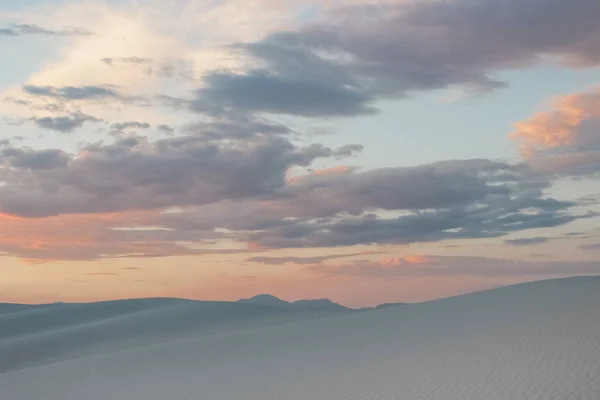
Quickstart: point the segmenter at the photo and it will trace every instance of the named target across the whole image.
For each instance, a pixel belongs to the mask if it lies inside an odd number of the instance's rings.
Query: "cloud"
[[[413,265],[426,264],[432,262],[427,256],[417,255],[410,255],[403,257],[397,257],[385,259],[381,260],[380,262],[382,266],[392,266],[409,265]]]
[[[96,260],[122,258],[151,258],[184,255],[248,253],[248,250],[212,248],[200,233],[186,238],[195,241],[195,249],[179,243],[181,238],[177,233],[162,229],[152,229],[146,226],[153,213],[148,211],[137,212],[67,215],[34,219],[22,218],[0,213],[0,224],[3,228],[0,232],[0,253],[20,258],[27,261],[38,263],[66,260]],[[204,245],[203,250],[197,247]],[[129,229],[122,229],[125,225]]]
[[[168,135],[171,135],[175,133],[175,129],[165,124],[161,124],[156,127],[159,131]]]
[[[69,154],[61,150],[48,149],[46,150],[36,150],[24,148],[17,148],[6,146],[4,148],[0,145],[0,165],[8,165],[13,168],[29,170],[45,170],[63,167],[67,165],[70,160]]]
[[[55,86],[41,86],[28,84],[23,86],[23,91],[30,96],[43,97],[58,100],[62,102],[79,101],[119,100],[126,103],[130,103],[144,101],[150,100],[139,96],[132,96],[121,93],[114,88],[108,85],[102,86],[98,85],[53,87]]]
[[[175,128],[170,127],[169,125],[161,124],[156,127],[159,131],[168,135],[173,135],[175,132]]]
[[[592,244],[588,244],[579,246],[580,249],[588,251],[596,251],[600,250],[600,243],[596,243]]]
[[[597,45],[600,35],[600,6],[596,0],[583,0],[571,3],[543,0],[525,0],[520,2],[451,0],[447,1],[402,1],[371,4],[352,4],[330,10],[319,20],[294,29],[284,29],[268,34],[263,40],[233,45],[234,49],[252,60],[245,73],[216,71],[205,75],[203,88],[199,89],[192,107],[198,112],[208,112],[223,108],[317,117],[330,116],[347,116],[374,113],[374,101],[389,98],[401,98],[413,93],[462,86],[467,91],[479,93],[507,86],[493,76],[495,71],[530,67],[549,60],[573,67],[594,67],[600,62],[600,52]]]
[[[294,144],[273,125],[259,120],[250,120],[265,133],[233,136],[226,132],[238,126],[220,123],[192,128],[188,135],[151,141],[141,136],[116,137],[112,143],[88,145],[77,156],[59,150],[19,148],[7,141],[2,149],[0,167],[0,212],[30,218],[48,218],[52,216],[131,212],[135,210],[149,210],[143,224],[157,228],[146,234],[163,247],[198,240],[227,240],[247,245],[251,250],[310,247],[331,247],[375,244],[404,244],[452,239],[497,237],[534,228],[557,226],[595,214],[574,214],[571,209],[581,204],[573,201],[558,201],[543,194],[550,183],[530,173],[526,167],[488,160],[455,160],[413,167],[366,170],[343,168],[313,172],[296,181],[289,181],[288,170],[302,167],[310,171],[314,160],[349,156],[361,147],[353,145],[332,149],[316,144],[301,147]],[[152,248],[141,251],[117,252],[124,257],[183,254],[180,248]],[[208,135],[205,129],[212,130],[220,134]],[[178,207],[172,213],[162,211]],[[43,259],[41,254],[30,258]]]
[[[68,116],[52,117],[32,117],[31,119],[38,127],[65,133],[69,133],[82,126],[87,122],[103,122],[100,119],[80,112],[76,112]]]
[[[554,102],[552,111],[538,113],[529,119],[516,124],[516,131],[509,136],[521,144],[521,151],[527,156],[531,157],[537,153],[552,149],[589,150],[590,146],[596,150],[600,150],[600,90],[568,95],[560,98]]]
[[[113,98],[121,97],[115,90],[101,86],[63,87],[58,88],[51,86],[23,85],[23,91],[31,95],[39,96],[43,96],[61,99],[62,100],[77,100],[90,99]]]
[[[600,263],[579,261],[567,262],[530,262],[478,257],[452,256],[425,256],[426,262],[415,264],[408,263],[392,264],[386,264],[364,261],[331,266],[321,265],[313,265],[306,267],[307,271],[321,275],[358,276],[362,278],[381,279],[387,279],[417,277],[445,277],[456,276],[501,277],[524,277],[590,275],[600,274]]]
[[[30,35],[49,36],[87,36],[94,35],[94,32],[89,31],[82,28],[74,28],[52,29],[45,28],[34,24],[16,24],[9,28],[0,28],[0,36],[26,36]]]
[[[321,256],[305,257],[273,257],[261,256],[253,257],[246,259],[246,262],[251,262],[269,265],[281,265],[289,263],[293,264],[302,265],[308,265],[319,264],[325,261],[342,258],[352,257],[366,254],[363,252],[359,253],[342,254]]]
[[[544,198],[541,188],[533,190],[531,182],[508,165],[481,161],[458,161],[413,168],[388,169],[363,172],[356,170],[334,174],[312,174],[297,184],[285,185],[285,165],[298,157],[303,160],[302,149],[284,146],[283,153],[263,156],[277,147],[271,138],[253,148],[225,149],[221,155],[203,141],[177,138],[151,143],[134,137],[118,139],[113,145],[90,146],[82,155],[73,158],[61,153],[53,155],[59,161],[40,163],[46,153],[40,150],[10,151],[1,176],[8,184],[0,188],[0,210],[25,217],[4,216],[3,226],[9,234],[0,241],[0,251],[34,260],[162,257],[200,253],[179,244],[221,241],[248,243],[247,251],[285,248],[350,246],[362,244],[403,244],[467,238],[497,237],[532,228],[556,226],[590,215],[572,215],[569,210],[578,203]],[[323,262],[336,256],[317,257],[255,257],[247,260],[269,264],[289,262],[304,265]],[[274,186],[258,186],[274,172],[261,162],[275,157],[283,160]],[[425,264],[429,257],[410,256],[381,263],[390,265]],[[376,188],[397,186],[404,188],[393,194],[378,193]],[[34,230],[18,234],[18,226]],[[180,204],[177,209],[167,212],[163,208]],[[255,177],[262,180],[239,187]],[[119,211],[113,214],[100,214],[107,211]],[[452,195],[459,192],[469,195]]]
[[[276,114],[287,114],[311,117],[320,116],[352,116],[364,114],[371,114],[375,111],[369,104],[372,99],[368,96],[358,91],[322,82],[275,76],[263,71],[252,71],[242,75],[222,73],[213,73],[204,77],[206,87],[198,90],[196,94],[197,98],[191,104],[193,111],[213,113],[231,110],[237,110],[245,112],[266,112]]]
[[[226,114],[207,120],[203,120],[199,122],[185,124],[181,130],[183,133],[204,138],[206,140],[214,141],[227,140],[247,140],[258,137],[262,135],[275,136],[301,136],[290,127],[286,125],[255,116],[246,114]],[[343,156],[351,156],[348,146],[342,146],[337,153]]]
[[[515,165],[489,160],[453,160],[412,167],[364,170],[352,167],[318,168],[314,162],[350,157],[363,149],[354,143],[334,149],[317,144],[301,145],[307,137],[281,121],[281,115],[309,117],[346,117],[375,113],[378,100],[400,98],[419,92],[459,86],[461,91],[479,93],[506,86],[494,76],[495,71],[531,66],[550,59],[570,66],[583,67],[598,65],[598,2],[583,0],[569,5],[543,0],[508,2],[454,0],[443,2],[346,2],[339,8],[323,4],[324,16],[302,25],[280,16],[281,1],[267,9],[263,0],[252,3],[254,13],[237,15],[240,1],[221,2],[217,5],[188,4],[177,21],[136,14],[138,18],[93,8],[80,22],[103,34],[82,38],[18,90],[33,102],[26,105],[66,114],[31,118],[41,128],[69,133],[89,122],[105,122],[112,131],[155,128],[170,137],[154,141],[138,135],[119,135],[114,141],[83,145],[80,154],[70,154],[58,149],[36,149],[6,145],[0,151],[0,212],[42,221],[59,230],[61,218],[93,219],[90,214],[118,213],[119,221],[101,227],[91,224],[90,230],[98,229],[97,246],[75,241],[72,252],[45,233],[43,245],[25,248],[13,241],[4,247],[12,254],[32,259],[57,258],[59,249],[73,259],[112,257],[158,257],[193,253],[179,242],[228,239],[251,250],[433,242],[451,239],[502,237],[529,229],[562,225],[594,214],[576,214],[573,210],[584,202],[555,200],[546,194],[556,171],[581,174],[599,170],[600,160],[595,133],[597,92],[560,102],[552,116],[533,119],[521,127],[519,138],[547,155]],[[118,68],[123,65],[174,65],[180,59],[203,77],[189,99],[181,91],[199,83],[179,82],[167,90],[137,68]],[[139,98],[198,114],[195,122],[184,124],[154,107],[141,116],[141,107],[112,110],[112,99],[129,106]],[[254,262],[320,262],[326,259],[295,257],[255,257]],[[197,48],[187,46],[191,23],[202,27]],[[130,214],[144,213],[143,225],[157,228],[142,232],[115,229],[141,226]],[[388,260],[392,265],[423,264],[430,260],[404,257]],[[214,22],[237,29],[221,33],[211,32]],[[541,135],[525,135],[550,120]],[[168,34],[148,29],[168,26]],[[56,235],[67,243],[73,235]],[[86,108],[95,106],[113,117]],[[308,172],[298,177],[291,174],[299,169]],[[205,13],[207,7],[219,8],[219,12]],[[144,97],[134,97],[123,93],[144,93]],[[264,114],[279,114],[275,122]],[[522,245],[525,238],[507,242]],[[161,74],[172,75],[174,70],[167,68]],[[561,122],[555,132],[554,118]]]
[[[524,121],[517,123],[515,131],[508,136],[520,144],[522,154],[528,159],[528,163],[537,173],[560,176],[595,176],[600,170],[600,89],[567,95],[554,100],[552,111],[541,112]]]
[[[132,64],[138,65],[149,64],[155,61],[151,58],[133,57],[116,57],[118,58],[111,57],[101,58],[101,61],[110,66],[117,64],[115,63]]]
[[[434,242],[455,239],[468,239],[502,237],[510,233],[537,228],[548,228],[562,225],[588,216],[569,215],[565,212],[545,212],[538,209],[531,215],[522,210],[515,210],[506,216],[502,216],[507,210],[494,211],[488,205],[482,213],[476,212],[474,206],[448,211],[413,212],[397,218],[377,218],[371,215],[364,217],[349,217],[320,222],[299,222],[287,224],[267,230],[252,233],[249,238],[272,248],[294,248],[327,247],[380,244],[405,244]],[[474,211],[474,215],[467,215],[469,209]]]
[[[5,184],[0,187],[0,210],[11,214],[38,217],[69,213],[91,213],[217,203],[224,200],[235,200],[270,195],[285,185],[285,176],[288,169],[295,166],[307,167],[316,159],[335,157],[345,154],[345,150],[339,151],[315,144],[299,148],[285,138],[269,136],[260,136],[248,141],[225,140],[221,142],[206,141],[201,137],[188,136],[164,139],[153,142],[141,137],[132,136],[118,138],[111,144],[88,145],[78,156],[71,155],[67,164],[51,170],[35,171],[16,167],[24,155],[17,154],[9,160],[10,164],[0,170],[0,178]],[[81,117],[75,121],[52,120],[53,127],[65,131],[83,123],[87,118]]]
[[[505,243],[516,246],[528,246],[540,244],[547,242],[549,240],[548,238],[540,237],[537,237],[533,238],[526,238],[510,240],[506,240]]]
[[[146,122],[132,121],[126,121],[128,122],[114,123],[110,125],[111,130],[120,132],[125,130],[128,129],[148,129],[152,126],[150,124]]]
[[[268,248],[331,247],[376,244],[404,244],[455,239],[501,237],[516,232],[537,228],[560,226],[581,218],[590,218],[596,214],[573,214],[571,208],[580,204],[552,199],[543,194],[548,182],[543,184],[522,168],[485,160],[450,161],[409,168],[390,168],[367,171],[353,171],[322,175],[312,174],[281,187],[270,195],[255,200],[247,199],[188,208],[178,213],[164,214],[154,223],[176,230],[201,231],[217,227],[231,231],[230,236],[240,241],[255,243]]]

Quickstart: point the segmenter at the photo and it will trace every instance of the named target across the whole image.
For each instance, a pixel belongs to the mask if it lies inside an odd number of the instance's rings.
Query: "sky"
[[[0,302],[38,303],[152,297],[174,297],[228,301],[267,292],[287,300],[325,297],[349,306],[428,300],[525,281],[566,276],[600,274],[600,24],[600,3],[596,0],[204,0],[4,0],[0,6],[0,246]]]

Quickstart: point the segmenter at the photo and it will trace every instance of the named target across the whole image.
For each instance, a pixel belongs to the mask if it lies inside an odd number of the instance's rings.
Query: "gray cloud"
[[[67,133],[71,132],[82,126],[87,122],[103,122],[100,119],[80,112],[76,112],[68,116],[52,117],[33,117],[31,119],[38,127],[51,130]]]
[[[188,134],[205,138],[207,140],[224,140],[228,139],[239,140],[244,140],[263,135],[285,136],[297,133],[288,126],[270,121],[259,117],[246,114],[226,114],[226,115],[195,123],[191,123],[187,124],[182,127],[182,132]],[[346,146],[344,146],[338,150],[338,154],[345,154],[350,155],[352,150],[359,151],[361,149]]]
[[[600,250],[600,243],[596,243],[592,244],[588,244],[579,246],[580,249],[588,251],[596,251]]]
[[[537,209],[535,214],[529,214],[522,210],[515,210],[506,217],[502,217],[508,210],[495,210],[487,206],[485,212],[477,212],[474,207],[466,207],[462,209],[432,211],[423,213],[419,212],[396,218],[355,217],[319,223],[301,222],[251,234],[249,239],[267,247],[282,248],[327,247],[378,244],[402,244],[435,242],[445,240],[502,237],[512,232],[523,231],[530,229],[554,227],[568,223],[580,218],[591,217],[566,214],[566,209],[562,212],[545,212]]]
[[[10,168],[0,169],[0,179],[6,183],[0,189],[0,209],[5,212],[27,216],[42,216],[71,213],[117,211],[215,203],[227,199],[235,200],[271,194],[285,185],[287,170],[293,166],[307,166],[316,159],[340,156],[338,151],[319,145],[297,147],[287,139],[269,136],[257,137],[249,141],[238,141],[208,142],[200,137],[186,136],[150,142],[140,137],[129,137],[119,138],[111,145],[87,145],[79,157],[71,156],[68,164],[60,168],[35,173],[14,167],[20,162],[18,158],[12,158]]]
[[[110,125],[110,129],[114,131],[122,131],[128,129],[148,129],[150,128],[150,124],[146,122],[132,121],[127,121],[129,122],[115,123],[114,123]]]
[[[76,28],[50,29],[42,27],[38,25],[30,24],[16,24],[9,28],[0,28],[0,36],[24,36],[29,35],[52,36],[87,36],[94,35],[93,32],[80,28]]]
[[[228,238],[276,248],[347,246],[362,244],[402,244],[453,239],[499,237],[534,228],[557,226],[595,214],[574,214],[571,209],[585,203],[553,200],[544,194],[556,166],[577,173],[597,169],[600,161],[589,145],[576,154],[552,154],[556,158],[515,165],[487,160],[446,161],[423,166],[314,174],[287,183],[286,172],[292,167],[312,168],[314,160],[348,157],[363,149],[361,145],[347,145],[335,150],[315,144],[302,147],[291,142],[297,133],[290,127],[259,117],[260,113],[285,114],[308,117],[349,116],[374,113],[375,101],[458,85],[481,92],[505,86],[494,77],[494,71],[534,65],[548,56],[573,65],[590,66],[599,64],[600,6],[596,0],[584,0],[568,3],[547,0],[495,1],[454,0],[443,2],[401,2],[380,6],[348,6],[334,11],[329,20],[289,31],[273,33],[260,42],[232,46],[263,67],[240,72],[216,71],[207,75],[192,99],[161,95],[153,98],[164,105],[209,114],[212,118],[181,127],[182,136],[152,142],[140,136],[121,137],[110,144],[87,145],[78,156],[51,149],[43,151],[5,146],[0,155],[0,211],[26,217],[180,207],[180,212],[155,213],[147,224],[168,229],[131,233],[109,232],[100,247],[77,249],[71,257],[153,257],[191,253],[174,242]],[[28,94],[63,101],[136,100],[109,86],[58,87],[27,85],[22,88]],[[32,118],[39,127],[67,132],[98,119],[80,112],[68,116]],[[0,30],[2,35],[59,34],[40,27],[22,25]],[[104,63],[148,64],[153,60],[133,57],[102,59]],[[56,258],[55,253],[11,248],[14,254]],[[131,245],[133,238],[157,245],[146,248],[118,247],[119,240]],[[134,121],[111,125],[113,129],[146,128],[144,123]],[[286,260],[300,264],[316,258],[291,257]],[[275,258],[254,258],[254,262],[276,262]],[[171,127],[157,126],[159,130],[172,134]],[[524,244],[521,238],[508,243]],[[173,75],[169,67],[161,74]]]
[[[171,135],[175,133],[175,129],[167,125],[163,124],[161,124],[156,127],[159,131],[166,134]]]
[[[507,86],[494,77],[494,72],[536,65],[549,58],[567,64],[582,67],[599,65],[600,51],[597,44],[600,39],[600,4],[595,0],[568,2],[541,0],[505,1],[477,0],[453,0],[447,1],[401,2],[373,5],[351,5],[334,10],[323,22],[308,24],[296,30],[275,32],[259,42],[233,46],[264,66],[264,70],[251,70],[244,74],[217,71],[205,77],[205,86],[196,93],[197,99],[192,102],[193,109],[202,113],[224,108],[315,117],[365,114],[374,112],[373,102],[379,99],[403,97],[415,92],[443,89],[459,84],[474,92],[483,92]]]
[[[559,201],[544,196],[543,192],[549,183],[542,183],[533,178],[523,168],[485,160],[443,162],[414,168],[390,168],[363,172],[355,171],[308,176],[290,185],[284,186],[261,201],[226,202],[161,216],[155,223],[176,230],[193,232],[220,227],[237,233],[231,235],[240,240],[259,243],[266,248],[326,247],[377,244],[404,244],[455,239],[497,237],[524,230],[562,225],[580,218],[590,218],[596,214],[574,215],[569,210],[579,203]]]
[[[64,101],[73,100],[93,100],[111,98],[123,98],[123,96],[115,90],[113,88],[100,86],[87,86],[73,87],[69,86],[65,87],[42,86],[30,85],[24,85],[22,90],[31,95],[42,96],[59,99]]]
[[[591,195],[585,196],[579,199],[579,201],[585,204],[596,205],[600,204],[600,194],[595,194]]]
[[[516,246],[529,246],[544,243],[551,239],[547,238],[541,237],[536,237],[534,238],[526,238],[510,240],[508,240],[504,241],[508,244]]]
[[[549,227],[592,216],[571,214],[570,209],[580,203],[556,201],[543,195],[546,186],[521,167],[485,160],[450,161],[409,168],[391,168],[369,171],[343,170],[325,174],[310,174],[297,181],[286,183],[286,171],[293,165],[307,166],[317,158],[336,157],[337,151],[316,145],[299,148],[281,136],[258,135],[249,140],[208,141],[198,136],[177,137],[150,142],[140,137],[122,137],[107,145],[90,145],[77,157],[59,151],[20,149],[6,142],[0,156],[0,180],[6,183],[0,188],[0,212],[32,218],[68,214],[74,219],[73,227],[81,227],[76,213],[123,212],[122,220],[98,219],[99,223],[110,222],[112,227],[147,227],[143,229],[112,229],[106,226],[92,226],[93,244],[81,244],[68,251],[62,246],[34,249],[14,241],[0,245],[0,250],[31,259],[95,259],[105,257],[163,257],[196,253],[179,243],[206,243],[222,239],[259,243],[254,248],[287,248],[349,246],[364,244],[402,244],[471,238],[498,237],[532,228]],[[247,261],[267,263],[291,262],[304,265],[322,262],[332,257],[254,257]],[[141,220],[125,210],[147,210]],[[43,219],[40,224],[60,223],[61,219]],[[63,242],[54,230],[50,229],[54,241]],[[180,207],[168,213],[161,212],[164,207]]]
[[[226,229],[228,239],[260,243],[265,247],[282,248],[349,246],[363,244],[400,244],[469,238],[499,237],[534,228],[557,226],[595,214],[572,215],[571,209],[581,203],[554,200],[543,195],[551,183],[536,176],[525,166],[480,159],[448,161],[413,167],[368,170],[344,169],[313,173],[288,181],[286,172],[293,167],[309,168],[316,159],[347,157],[362,149],[359,145],[345,145],[336,150],[316,144],[299,147],[286,138],[288,128],[256,117],[244,117],[236,120],[215,119],[185,128],[189,135],[153,141],[137,136],[118,137],[112,144],[87,145],[78,157],[55,150],[37,151],[12,147],[4,155],[4,167],[0,167],[0,180],[6,183],[0,188],[0,211],[27,217],[40,217],[64,214],[109,212],[180,207],[182,212],[155,214],[147,225],[166,228],[152,233],[154,239],[184,241],[223,239],[214,229]]]
[[[366,254],[364,253],[352,253],[350,254],[343,254],[322,256],[306,257],[269,257],[261,256],[253,257],[246,259],[246,262],[252,262],[269,265],[282,265],[288,263],[302,265],[306,265],[319,264],[325,261],[336,259],[352,257]]]
[[[192,109],[199,112],[221,112],[225,110],[241,110],[249,112],[266,112],[278,114],[288,114],[304,116],[350,116],[362,114],[372,114],[375,110],[368,104],[372,101],[369,96],[359,91],[321,82],[273,75],[267,72],[259,71],[253,71],[243,75],[238,75],[223,73],[214,73],[205,77],[207,88],[199,89],[196,93],[197,99],[191,102]]]
[[[600,151],[584,151],[582,152],[568,153],[548,155],[541,157],[537,157],[527,161],[527,162],[536,173],[556,178],[573,177],[597,177],[600,170]]]
[[[65,167],[70,160],[69,154],[61,150],[48,149],[42,150],[25,149],[21,148],[8,147],[0,148],[0,165],[4,164],[14,168],[34,170],[44,170]]]

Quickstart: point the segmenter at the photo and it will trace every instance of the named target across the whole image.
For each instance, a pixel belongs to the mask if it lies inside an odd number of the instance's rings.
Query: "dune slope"
[[[190,301],[177,299],[138,299],[86,304],[56,304],[24,308],[0,315],[0,373],[77,358],[166,342],[252,328],[258,326],[266,326],[328,315],[332,312],[304,311],[288,312],[277,307],[225,302]]]
[[[147,346],[126,349],[37,366],[0,374],[0,390],[3,399],[18,400],[263,400],[278,399],[301,400],[431,399],[448,400],[484,399],[537,400],[563,399],[594,400],[600,398],[600,277],[579,277],[529,283],[432,302],[269,325],[175,340],[167,334],[163,341],[154,341]]]

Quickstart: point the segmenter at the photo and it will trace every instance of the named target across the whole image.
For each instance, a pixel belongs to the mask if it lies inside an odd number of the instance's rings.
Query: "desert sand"
[[[207,302],[166,299],[129,300],[89,304],[59,304],[40,306],[0,305],[0,396],[1,400],[329,400],[515,400],[600,399],[600,277],[577,277],[527,283],[429,302],[362,311],[274,304]]]

